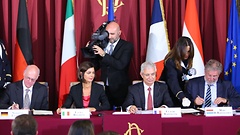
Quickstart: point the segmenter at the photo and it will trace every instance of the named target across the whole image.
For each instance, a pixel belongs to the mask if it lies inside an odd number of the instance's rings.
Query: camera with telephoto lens
[[[96,30],[97,31],[93,33],[91,37],[91,41],[87,47],[81,48],[81,50],[83,54],[84,58],[95,58],[96,56],[92,47],[95,45],[97,45],[101,48],[104,49],[106,46],[108,42],[108,38],[109,34],[107,30],[106,32],[106,26],[111,22],[109,21],[105,22]]]

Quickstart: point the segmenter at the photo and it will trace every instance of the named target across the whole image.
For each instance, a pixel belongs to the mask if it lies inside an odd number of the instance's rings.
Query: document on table
[[[199,109],[201,111],[205,111],[205,108],[196,108]]]
[[[127,112],[114,112],[111,114],[116,115],[127,115],[131,113]]]
[[[240,110],[233,110],[233,115],[240,115]]]
[[[181,110],[182,115],[183,114],[192,113],[197,113],[201,111],[191,108],[184,108],[182,109]]]
[[[141,114],[153,114],[153,110],[142,110]]]
[[[52,111],[44,110],[33,110],[33,115],[53,115],[53,112]]]

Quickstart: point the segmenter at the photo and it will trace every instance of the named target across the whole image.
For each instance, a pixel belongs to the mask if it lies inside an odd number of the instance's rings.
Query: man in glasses
[[[142,62],[140,74],[143,79],[143,81],[135,84],[131,86],[129,86],[128,93],[127,97],[123,105],[123,108],[127,110],[128,112],[132,113],[136,113],[139,107],[143,110],[153,110],[153,108],[172,106],[173,106],[173,103],[168,92],[168,88],[166,84],[161,82],[156,81],[156,72],[157,70],[155,64],[150,62],[144,62],[143,64]]]
[[[48,91],[46,86],[36,82],[40,74],[40,69],[35,65],[28,65],[25,70],[23,74],[23,80],[18,81],[7,85],[6,91],[4,92],[3,96],[0,101],[0,108],[5,109],[28,109],[33,110],[31,109],[40,110],[47,110],[48,108]]]

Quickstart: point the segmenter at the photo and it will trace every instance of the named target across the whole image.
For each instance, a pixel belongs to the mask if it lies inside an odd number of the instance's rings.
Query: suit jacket
[[[108,77],[108,87],[106,87],[106,94],[108,97],[109,101],[111,105],[120,106],[122,105],[126,97],[128,89],[128,87],[131,83],[128,75],[128,71],[131,59],[133,52],[133,46],[131,43],[121,39],[120,38],[114,49],[111,55],[107,54],[106,53],[104,57],[102,57],[98,55],[97,56],[93,61],[96,70],[100,68],[101,68],[101,80],[105,82],[104,83],[106,86],[106,81]]]
[[[229,105],[233,107],[233,108],[238,107],[240,106],[240,96],[235,89],[231,83],[232,82],[227,81],[223,81],[219,79],[217,82],[217,97],[220,97],[225,98],[229,101]],[[202,77],[194,78],[195,79],[190,79],[188,83],[187,84],[187,89],[189,93],[189,98],[192,102],[193,103],[197,96],[201,96],[199,97],[204,98],[205,85],[205,81],[203,75]],[[228,104],[220,104],[217,106],[223,106]],[[202,107],[200,106],[195,106],[198,107]]]
[[[127,97],[123,105],[124,110],[125,109],[129,106],[132,105],[136,105],[134,106],[141,107],[144,111],[145,107],[145,103],[147,99],[145,99],[144,88],[143,82],[140,82],[133,85],[129,86],[129,89]],[[159,82],[154,82],[153,99],[154,104],[154,108],[157,108],[163,105],[166,105],[170,107],[173,106],[173,103],[169,95],[168,89],[166,84]]]
[[[113,87],[114,89],[119,88],[119,87],[130,83],[128,75],[128,71],[131,59],[133,52],[133,46],[131,43],[124,40],[120,39],[116,46],[115,47],[113,53],[112,51],[112,55],[107,54],[103,57],[99,57],[93,61],[97,69],[101,68],[101,80],[105,82],[106,85],[106,78],[108,78],[109,86],[109,87]]]
[[[97,111],[104,110],[108,110],[110,109],[110,105],[104,91],[103,86],[94,82],[92,84],[91,90],[90,101],[88,107],[92,107],[96,108]],[[79,83],[79,84],[72,86],[64,104],[63,104],[62,108],[70,108],[73,103],[75,104],[76,108],[83,108],[83,100],[82,96],[83,90],[82,83]]]
[[[173,101],[176,106],[181,106],[181,102],[180,102],[183,97],[185,97],[185,81],[182,81],[183,72],[185,74],[187,74],[188,70],[183,67],[182,66],[182,71],[177,69],[175,65],[174,60],[173,58],[167,60],[164,66],[163,72],[162,73],[160,79],[161,80],[166,82],[168,86],[170,95]],[[183,91],[182,93],[178,93],[179,91]],[[178,95],[178,99],[176,96],[177,93]]]
[[[5,109],[9,108],[13,103],[14,102],[18,104],[20,109],[23,108],[23,80],[8,84],[3,96],[1,100],[0,101],[0,108]],[[33,85],[32,94],[30,108],[30,109],[41,110],[45,110],[49,109],[48,104],[49,106],[48,99],[48,91],[46,86],[37,82]]]

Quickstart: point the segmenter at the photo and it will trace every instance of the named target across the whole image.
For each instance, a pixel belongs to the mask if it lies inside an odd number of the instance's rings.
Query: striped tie
[[[210,107],[211,105],[211,86],[213,85],[208,84],[208,87],[205,99],[205,107]]]

